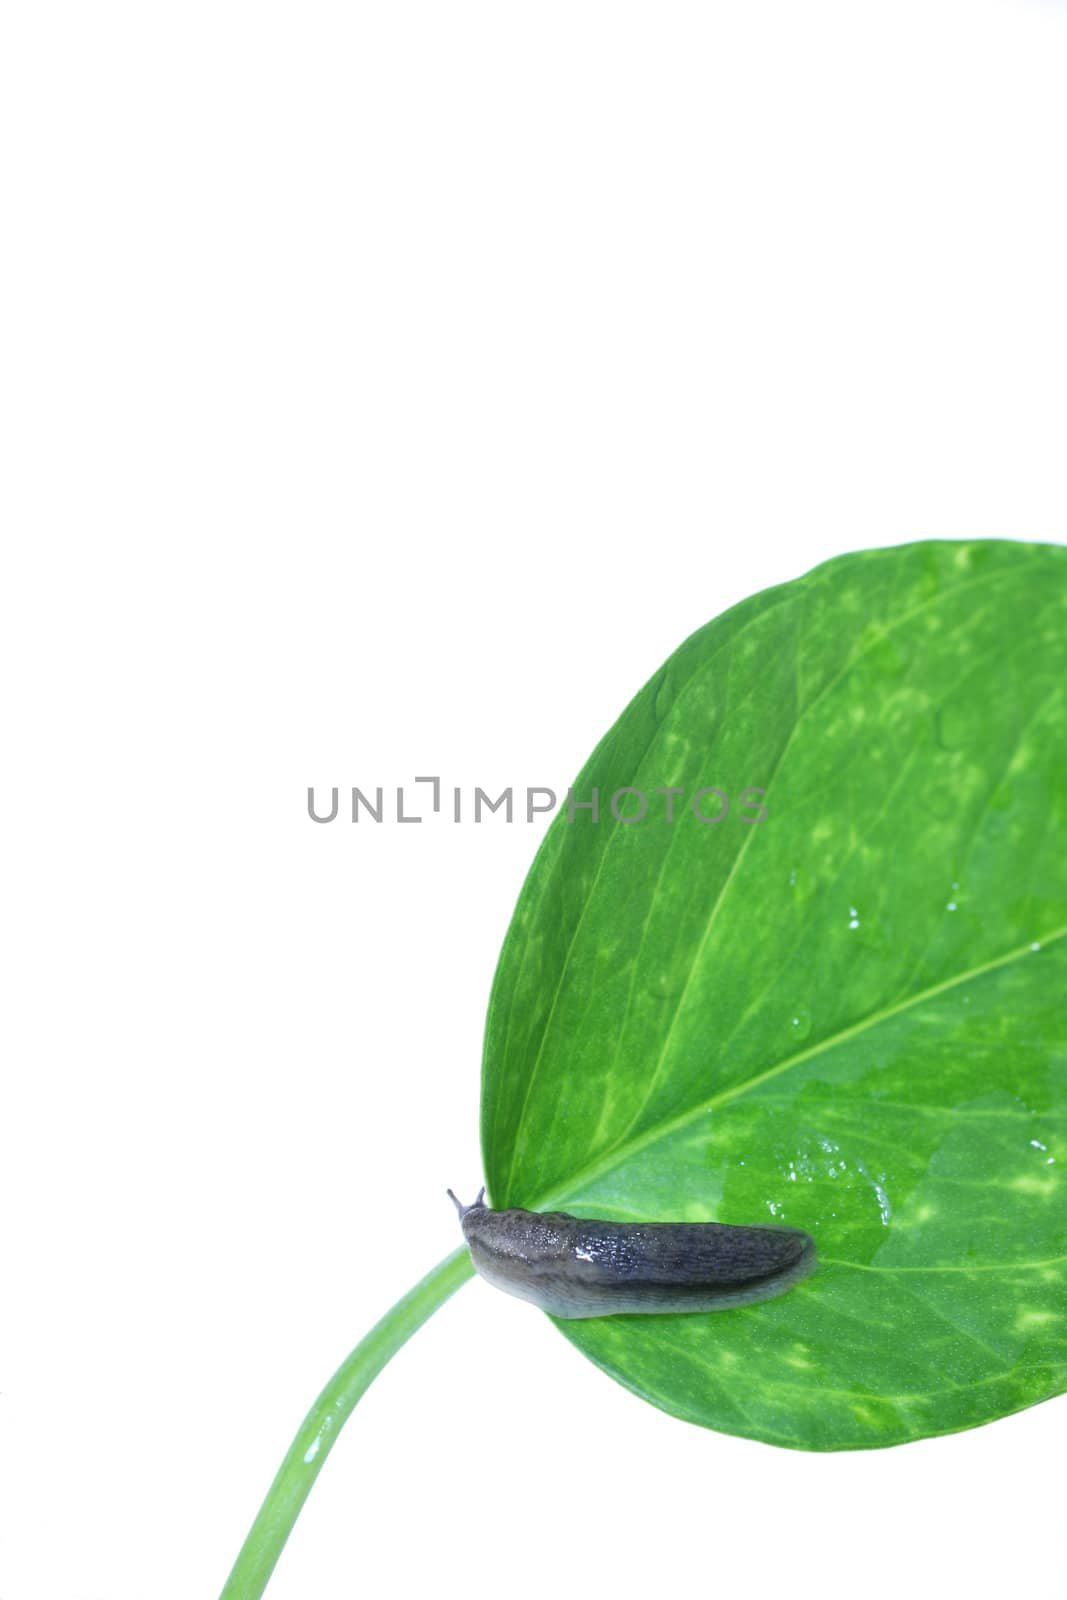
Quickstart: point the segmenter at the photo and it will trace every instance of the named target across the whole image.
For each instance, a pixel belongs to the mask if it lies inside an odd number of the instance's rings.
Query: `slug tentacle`
[[[645,1314],[710,1311],[754,1302],[781,1294],[815,1267],[815,1241],[803,1230],[782,1226],[742,1226],[713,1223],[627,1223],[580,1218],[561,1212],[535,1213],[516,1208],[496,1212],[484,1204],[484,1187],[473,1204],[465,1207],[452,1194],[476,1271],[497,1287],[536,1304],[557,1317],[570,1318],[618,1314]]]
[[[471,1210],[484,1205],[485,1187],[483,1186],[470,1206],[465,1206],[457,1197],[450,1188],[445,1191],[452,1201],[461,1219]]]

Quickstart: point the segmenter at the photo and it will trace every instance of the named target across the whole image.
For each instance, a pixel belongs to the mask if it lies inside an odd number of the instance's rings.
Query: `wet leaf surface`
[[[703,1315],[600,1318],[559,1324],[569,1340],[619,1381],[664,1409],[709,1427],[809,1450],[872,1447],[972,1426],[1063,1391],[1067,1372],[1067,548],[989,542],[924,544],[845,556],[737,606],[688,639],[625,710],[575,782],[576,801],[599,794],[599,821],[586,809],[556,819],[533,866],[505,942],[490,1004],[483,1084],[483,1148],[492,1203],[645,1220],[781,1221],[808,1229],[820,1247],[817,1273],[775,1301]]]

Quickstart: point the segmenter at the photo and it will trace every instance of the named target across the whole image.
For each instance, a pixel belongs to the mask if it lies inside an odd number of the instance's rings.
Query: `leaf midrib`
[[[764,792],[769,795],[803,720],[853,672],[858,664],[889,637],[918,617],[958,598],[960,593],[1005,575],[1001,568],[994,568],[965,579],[933,595],[925,597],[915,606],[879,626],[878,631],[851,655],[796,714],[775,763]],[[512,1196],[524,1121],[571,955],[593,895],[607,853],[615,837],[614,833],[605,845],[571,936],[554,989],[553,996],[514,1126],[513,1139],[505,1191]],[[690,986],[721,907],[739,871],[755,834],[752,828],[741,843],[710,912],[652,1071],[653,1080],[659,1074]],[[711,662],[705,662],[686,682],[686,690],[706,671]],[[740,631],[741,635],[767,614],[760,611]],[[739,635],[724,643],[722,650],[732,649]],[[634,771],[639,773],[655,735]],[[799,586],[819,572],[818,568],[797,582]]]
[[[577,1188],[623,1165],[644,1149],[671,1135],[710,1111],[730,1103],[797,1066],[931,999],[1035,953],[1035,943],[1043,951],[1067,935],[1067,924],[1044,935],[1039,934],[1000,956],[962,973],[956,974],[901,1001],[885,1007],[748,1079],[718,1092],[673,1118],[655,1125],[633,1138],[613,1148],[595,1161],[573,1174],[566,1184],[529,1202],[529,1209],[540,1210],[548,1209],[573,1195]]]
[[[889,1275],[910,1274],[951,1274],[969,1275],[977,1273],[994,1273],[1007,1275],[1063,1265],[1067,1263],[1067,1254],[1039,1260],[1009,1261],[990,1263],[972,1263],[964,1265],[944,1265],[930,1264],[902,1265],[867,1263],[824,1256],[820,1255],[820,1265]]]
[[[752,829],[743,843],[717,896],[705,925],[650,1075],[644,1102],[630,1123],[636,1122],[649,1099],[665,1063],[694,978],[702,966],[702,959],[721,909],[742,866],[745,854],[756,832]],[[872,643],[845,665],[801,711],[794,721],[766,785],[765,797],[770,795],[780,771],[784,765],[797,731],[803,719],[840,685],[862,657],[876,646]],[[955,681],[948,692],[953,692],[985,662],[1003,653],[1003,645],[967,665],[964,675]],[[882,638],[931,606],[926,603],[901,616],[894,625],[885,628]],[[741,1026],[758,1007],[759,1001],[752,1002],[743,1017],[736,1023],[730,1038],[734,1037]],[[1051,694],[1043,699],[1027,720],[1026,727],[1039,715],[1051,698]],[[1061,685],[1055,684],[1052,693],[1061,693]]]

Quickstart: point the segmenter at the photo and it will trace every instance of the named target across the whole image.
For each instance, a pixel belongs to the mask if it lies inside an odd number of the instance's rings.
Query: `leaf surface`
[[[808,1229],[820,1248],[816,1274],[775,1301],[711,1314],[600,1318],[559,1324],[572,1343],[620,1382],[674,1415],[731,1433],[807,1449],[867,1448],[973,1426],[1063,1391],[1067,1371],[1067,548],[992,542],[920,544],[841,557],[733,608],[690,637],[631,702],[573,785],[578,802],[599,795],[600,815],[560,812],[532,866],[503,947],[488,1013],[482,1095],[482,1143],[491,1203],[642,1220],[780,1221]],[[619,789],[639,789],[649,804],[641,821],[615,821],[608,801]],[[719,823],[697,820],[691,797],[712,787],[726,792],[730,808]],[[705,793],[699,808],[714,817],[722,798]],[[633,793],[616,802],[623,815],[641,806]]]

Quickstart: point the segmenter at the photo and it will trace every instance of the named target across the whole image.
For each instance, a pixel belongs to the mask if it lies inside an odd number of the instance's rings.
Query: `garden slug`
[[[561,1212],[536,1213],[521,1209],[493,1210],[484,1203],[484,1187],[471,1205],[464,1206],[450,1190],[476,1270],[494,1286],[532,1302],[558,1318],[578,1318],[617,1314],[703,1312],[751,1303],[780,1294],[809,1273],[815,1265],[815,1242],[806,1232],[783,1226],[742,1226],[713,1223],[628,1223],[580,1218]]]

